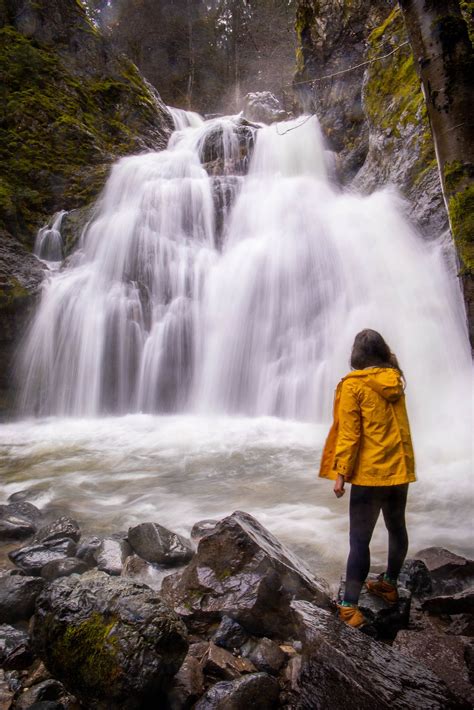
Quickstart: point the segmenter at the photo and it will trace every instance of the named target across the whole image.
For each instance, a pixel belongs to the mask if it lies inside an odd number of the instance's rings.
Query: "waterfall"
[[[353,335],[366,326],[379,330],[399,357],[408,382],[408,397],[415,425],[431,432],[445,429],[457,437],[464,425],[453,426],[453,414],[459,414],[470,372],[470,353],[452,247],[445,236],[423,241],[406,217],[407,206],[394,190],[384,189],[367,197],[342,191],[330,181],[327,156],[316,117],[307,117],[268,126],[255,126],[236,116],[209,120],[174,109],[175,130],[167,150],[123,158],[115,164],[74,261],[49,276],[21,356],[22,406],[29,412],[79,416],[133,412],[183,412],[270,415],[315,421],[328,420],[335,384],[346,371]]]
[[[43,261],[55,264],[62,261],[63,257],[63,246],[61,234],[61,229],[62,221],[66,211],[62,210],[55,214],[50,224],[46,225],[38,231],[37,237],[35,241],[34,250],[34,254]]]

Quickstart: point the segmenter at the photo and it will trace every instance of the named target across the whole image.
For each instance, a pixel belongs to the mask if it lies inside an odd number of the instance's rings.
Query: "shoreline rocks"
[[[399,579],[400,604],[393,608],[363,592],[360,604],[372,622],[365,632],[348,628],[338,620],[326,582],[313,576],[302,561],[248,514],[238,511],[219,521],[200,521],[193,527],[192,542],[154,522],[145,522],[127,531],[82,537],[79,523],[55,510],[57,519],[32,507],[13,511],[31,515],[35,529],[9,557],[20,569],[0,570],[0,707],[13,710],[41,707],[59,710],[134,710],[161,707],[165,710],[244,710],[248,708],[298,710],[328,707],[368,709],[376,708],[462,709],[472,706],[472,684],[474,680],[474,622],[471,574],[474,563],[441,548],[428,548],[406,561]]]

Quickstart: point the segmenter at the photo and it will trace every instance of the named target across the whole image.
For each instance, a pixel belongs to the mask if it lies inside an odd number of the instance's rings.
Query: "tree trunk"
[[[474,137],[472,78],[474,74],[473,49],[458,0],[399,0],[404,17],[418,72],[422,82],[451,229],[459,256],[471,344],[474,344]]]

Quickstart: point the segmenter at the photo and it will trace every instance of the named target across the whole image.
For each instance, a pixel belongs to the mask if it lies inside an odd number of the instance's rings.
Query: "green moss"
[[[472,44],[474,44],[474,2],[470,2],[463,0],[461,0],[460,5],[464,18],[466,22],[470,39]]]
[[[77,687],[87,688],[89,692],[98,693],[108,687],[112,687],[117,678],[122,672],[117,663],[117,655],[119,648],[118,640],[113,636],[113,630],[116,624],[116,618],[106,619],[98,613],[94,613],[90,618],[76,626],[69,626],[63,636],[55,645],[52,654],[53,663],[60,663],[62,667],[66,667],[73,678],[73,684]]]
[[[306,52],[311,50],[312,41],[311,36],[315,26],[315,19],[320,11],[320,4],[315,0],[304,0],[298,3],[296,10],[295,26],[296,38],[296,76],[299,78],[305,75],[306,63]]]
[[[406,45],[385,59],[376,61],[369,66],[367,84],[364,99],[369,121],[385,130],[389,129],[396,137],[400,136],[403,128],[410,124],[416,125],[421,121],[426,121],[426,108],[410,47]],[[407,38],[400,9],[395,8],[381,26],[374,29],[369,37],[369,59],[385,54],[399,45]]]
[[[460,257],[464,267],[464,273],[468,272],[474,275],[474,184],[470,184],[449,198],[448,202],[448,206],[453,235],[458,251]]]
[[[448,195],[449,195],[458,190],[466,180],[474,181],[474,166],[470,163],[464,163],[460,161],[452,161],[454,162],[444,164],[444,170],[443,168],[445,189]]]
[[[113,72],[106,75],[76,73],[52,47],[41,46],[25,37],[9,25],[0,30],[0,215],[0,226],[32,244],[35,231],[57,208],[73,209],[93,200],[103,186],[110,165],[116,157],[136,152],[144,147],[141,136],[148,127],[154,132],[157,121],[156,105],[149,89],[134,66],[126,59],[115,60]]]
[[[4,287],[0,289],[0,309],[8,308],[10,306],[17,303],[19,299],[29,298],[30,294],[27,289],[23,287],[19,281],[15,277],[11,277],[6,283],[2,284]]]

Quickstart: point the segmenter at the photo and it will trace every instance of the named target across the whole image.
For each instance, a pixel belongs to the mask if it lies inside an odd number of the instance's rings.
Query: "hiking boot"
[[[382,599],[389,604],[396,604],[399,599],[396,585],[389,582],[384,579],[384,575],[383,574],[378,577],[377,581],[366,581],[366,587],[369,593]]]
[[[339,611],[339,618],[345,623],[350,626],[354,628],[359,628],[363,626],[368,623],[366,618],[363,615],[358,606],[344,606],[340,604],[336,604]]]

